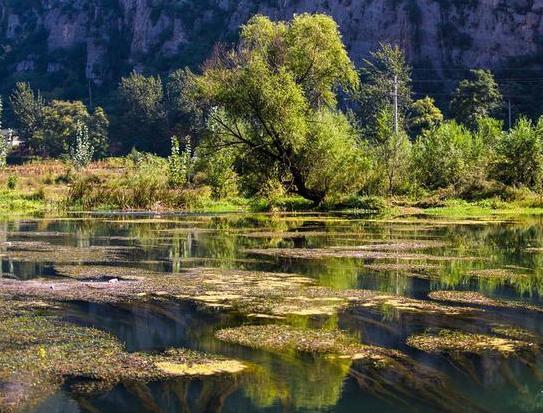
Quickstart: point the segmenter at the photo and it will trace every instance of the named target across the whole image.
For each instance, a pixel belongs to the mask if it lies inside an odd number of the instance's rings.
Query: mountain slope
[[[35,79],[44,86],[63,88],[69,94],[82,94],[86,87],[86,78],[97,84],[117,81],[119,77],[133,69],[165,72],[180,66],[198,64],[208,55],[215,41],[229,41],[234,40],[239,26],[255,13],[262,13],[275,18],[288,19],[293,13],[322,12],[332,15],[338,22],[353,59],[358,63],[381,41],[390,41],[403,45],[411,62],[438,76],[444,75],[452,66],[495,67],[505,64],[511,59],[539,56],[543,30],[543,0],[240,0],[0,0],[0,79],[6,85],[19,78]]]

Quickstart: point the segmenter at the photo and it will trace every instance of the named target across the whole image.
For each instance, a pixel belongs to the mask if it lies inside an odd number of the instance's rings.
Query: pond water
[[[465,354],[457,357],[420,351],[406,344],[407,337],[436,327],[465,331],[482,331],[493,325],[515,326],[543,338],[543,312],[527,310],[525,305],[543,307],[543,218],[533,217],[503,221],[447,220],[418,218],[381,220],[343,214],[225,215],[196,215],[94,214],[42,219],[13,220],[0,223],[2,249],[19,245],[19,255],[2,254],[2,277],[24,281],[37,278],[60,279],[59,265],[115,265],[184,276],[187,268],[205,267],[299,274],[314,279],[316,284],[338,290],[353,289],[375,290],[427,302],[432,291],[475,291],[504,302],[515,302],[517,307],[486,306],[479,317],[467,317],[421,312],[403,312],[393,306],[379,308],[349,307],[330,317],[310,317],[309,324],[320,327],[332,325],[360,338],[363,343],[399,350],[416,362],[441,373],[446,380],[442,406],[423,386],[417,386],[417,370],[409,376],[384,375],[377,381],[364,381],[349,362],[332,361],[322,356],[273,353],[221,342],[213,336],[218,329],[251,323],[246,315],[226,310],[204,308],[189,302],[163,300],[143,303],[107,304],[75,302],[63,309],[63,317],[70,322],[103,329],[118,337],[128,351],[157,352],[176,346],[213,353],[250,362],[259,367],[246,376],[197,378],[148,384],[124,383],[105,393],[82,397],[71,393],[68,385],[40,404],[31,413],[218,412],[425,412],[458,411],[458,407],[447,406],[447,400],[460,401],[466,412],[543,412],[543,364],[538,356],[529,360],[485,354]],[[109,247],[119,252],[114,263],[55,253],[55,247],[86,249]],[[37,256],[24,252],[31,244],[52,246],[51,253]],[[471,303],[455,303],[464,307]]]

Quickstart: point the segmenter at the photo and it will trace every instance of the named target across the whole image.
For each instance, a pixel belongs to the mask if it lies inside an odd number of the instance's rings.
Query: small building
[[[11,147],[15,148],[19,147],[21,143],[20,139],[15,130],[11,129],[7,128],[9,129],[0,129],[0,134],[4,139],[8,139]]]

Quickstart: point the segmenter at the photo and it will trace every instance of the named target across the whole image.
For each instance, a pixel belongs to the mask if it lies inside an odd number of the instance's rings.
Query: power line
[[[456,66],[442,66],[432,68],[428,67],[426,68],[418,66],[409,68],[412,71],[432,71],[436,72],[440,71],[444,72],[451,71],[468,72],[475,69],[481,69],[480,67],[472,68],[467,67],[463,68]],[[485,70],[498,71],[523,71],[521,72],[530,71],[536,71],[543,72],[543,67],[535,68],[519,68],[518,66],[512,67],[501,66],[497,66],[492,68],[481,68]],[[541,64],[539,63],[537,64],[543,66],[543,62]]]
[[[493,78],[499,82],[505,82],[526,83],[532,83],[543,82],[543,77],[541,78]],[[433,83],[454,82],[458,82],[467,79],[465,78],[445,78],[441,79],[437,78],[433,79],[418,79],[414,78],[416,79],[411,79],[411,82],[422,83]]]

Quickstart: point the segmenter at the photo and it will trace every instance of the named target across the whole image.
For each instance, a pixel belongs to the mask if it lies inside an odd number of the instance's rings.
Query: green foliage
[[[378,51],[370,52],[370,58],[365,60],[360,71],[362,82],[359,95],[360,111],[360,118],[365,128],[365,135],[373,138],[377,132],[377,126],[378,118],[383,111],[390,111],[393,107],[394,79],[397,78],[398,93],[399,120],[403,129],[412,100],[411,79],[411,69],[408,65],[403,51],[398,45],[380,44]]]
[[[503,122],[494,118],[488,117],[479,117],[477,120],[476,134],[488,152],[488,157],[493,157],[494,152],[496,147],[500,141],[502,137],[503,133]]]
[[[39,92],[34,92],[27,83],[18,83],[10,98],[12,108],[18,128],[18,133],[27,149],[31,154],[43,156],[58,157],[69,154],[72,147],[78,143],[74,140],[78,135],[79,125],[86,127],[89,144],[93,149],[93,153],[96,158],[104,157],[107,153],[109,141],[108,133],[109,121],[103,109],[98,106],[91,115],[86,106],[80,101],[70,101],[54,100],[48,103],[42,98]]]
[[[393,122],[393,116],[390,110],[384,109],[378,116],[376,120],[376,134],[371,146],[374,162],[372,177],[369,184],[369,192],[375,192],[383,194],[389,194],[407,191],[410,185],[411,149],[411,144],[406,134],[403,130],[395,134]]]
[[[209,186],[212,191],[212,195],[214,199],[222,199],[232,197],[238,195],[238,176],[234,169],[234,164],[236,160],[236,154],[234,148],[225,148],[219,151],[215,150],[212,146],[205,143],[200,145],[197,152],[195,169],[197,176],[197,181]]]
[[[335,210],[342,210],[347,209],[352,210],[365,211],[373,213],[382,213],[388,210],[389,206],[387,202],[383,197],[377,196],[361,196],[357,195],[355,196],[351,196],[335,204],[328,206],[328,209]]]
[[[7,181],[7,187],[9,190],[13,190],[16,189],[18,179],[16,175],[9,175]]]
[[[30,194],[26,192],[7,189],[9,190],[0,190],[0,215],[7,215],[12,218],[16,214],[30,214],[44,211],[48,207],[40,193],[34,193]]]
[[[206,207],[211,201],[211,191],[209,187],[203,186],[196,188],[171,187],[169,173],[170,167],[167,159],[145,153],[138,153],[136,161],[130,159],[123,167],[122,173],[96,174],[80,174],[78,178],[71,186],[67,202],[68,206],[86,209],[111,209],[132,210],[193,209]]]
[[[347,157],[356,163],[360,158],[355,142],[343,116],[332,109],[337,103],[337,90],[341,87],[346,93],[358,88],[358,76],[342,42],[336,23],[329,16],[301,14],[289,22],[274,22],[263,16],[255,16],[242,28],[240,45],[235,49],[215,56],[206,64],[202,76],[187,74],[187,100],[192,107],[207,115],[209,128],[215,147],[233,146],[239,148],[240,159],[252,170],[269,167],[278,171],[280,178],[301,195],[319,204],[332,191],[352,189],[351,181],[359,182],[358,175],[352,176],[348,183],[325,172],[322,180],[313,172],[317,161],[322,163],[326,172],[334,170],[341,176]],[[350,172],[361,171],[363,167],[349,165]],[[330,123],[331,118],[340,121],[336,127]],[[311,162],[309,153],[316,158]]]
[[[487,70],[478,69],[470,71],[472,78],[463,80],[459,84],[454,93],[451,102],[451,111],[457,121],[471,128],[475,128],[478,118],[491,116],[496,114],[501,109],[503,102],[503,98],[501,93],[492,73]]]
[[[251,203],[251,210],[254,212],[268,212],[285,211],[289,212],[302,211],[309,211],[314,205],[309,201],[303,197],[295,196],[286,196],[268,196],[265,198],[255,198]]]
[[[336,197],[358,191],[364,183],[369,165],[365,152],[357,142],[356,131],[343,113],[326,110],[321,110],[315,114],[314,120],[309,123],[309,139],[300,155],[300,170],[305,178],[307,186],[331,197]]]
[[[414,146],[414,162],[415,174],[421,184],[430,189],[444,188],[451,186],[460,186],[468,179],[485,179],[486,165],[484,161],[485,153],[485,147],[478,135],[472,134],[469,130],[453,121],[447,121],[435,129],[427,131],[420,136]]]
[[[18,134],[31,153],[36,154],[44,153],[43,142],[40,140],[41,136],[37,132],[43,127],[45,102],[39,92],[34,92],[28,83],[18,82],[10,97],[11,108],[15,118],[16,126],[18,130]]]
[[[430,130],[438,126],[442,123],[444,118],[442,113],[438,107],[436,107],[434,99],[427,96],[424,98],[416,100],[411,106],[408,121],[410,132],[417,136],[426,130]]]
[[[96,107],[93,113],[88,120],[86,127],[89,135],[89,139],[93,149],[93,155],[94,159],[99,159],[103,158],[107,155],[109,147],[109,120],[103,108],[99,107]]]
[[[71,102],[54,100],[43,108],[43,124],[42,129],[37,130],[34,134],[35,141],[41,141],[41,145],[44,155],[56,157],[70,153],[70,148],[74,145],[78,145],[74,138],[78,137],[82,125],[86,130],[86,135],[88,139],[88,145],[93,148],[92,153],[103,154],[107,151],[107,130],[108,122],[104,112],[101,108],[97,108],[92,116],[82,102],[78,101]]]
[[[87,166],[92,160],[94,152],[94,149],[90,140],[87,126],[81,123],[77,123],[75,129],[75,137],[69,149],[70,161],[76,169],[82,169]]]
[[[507,185],[524,186],[540,191],[542,189],[543,169],[543,117],[534,126],[529,119],[521,118],[511,130],[503,135],[497,146],[497,158],[494,167],[494,176],[501,182]]]
[[[125,109],[117,126],[125,139],[129,138],[132,145],[144,150],[151,151],[162,151],[165,145],[167,129],[167,116],[164,104],[164,93],[162,81],[159,76],[151,76],[147,77],[133,71],[130,76],[126,78],[122,78],[119,87],[119,96],[122,104]]]
[[[192,151],[192,147],[190,137],[188,136],[183,139],[184,149],[181,150],[179,139],[174,135],[171,139],[171,154],[168,159],[169,173],[169,182],[172,187],[176,186],[181,187],[185,186],[189,181],[193,166]]]

